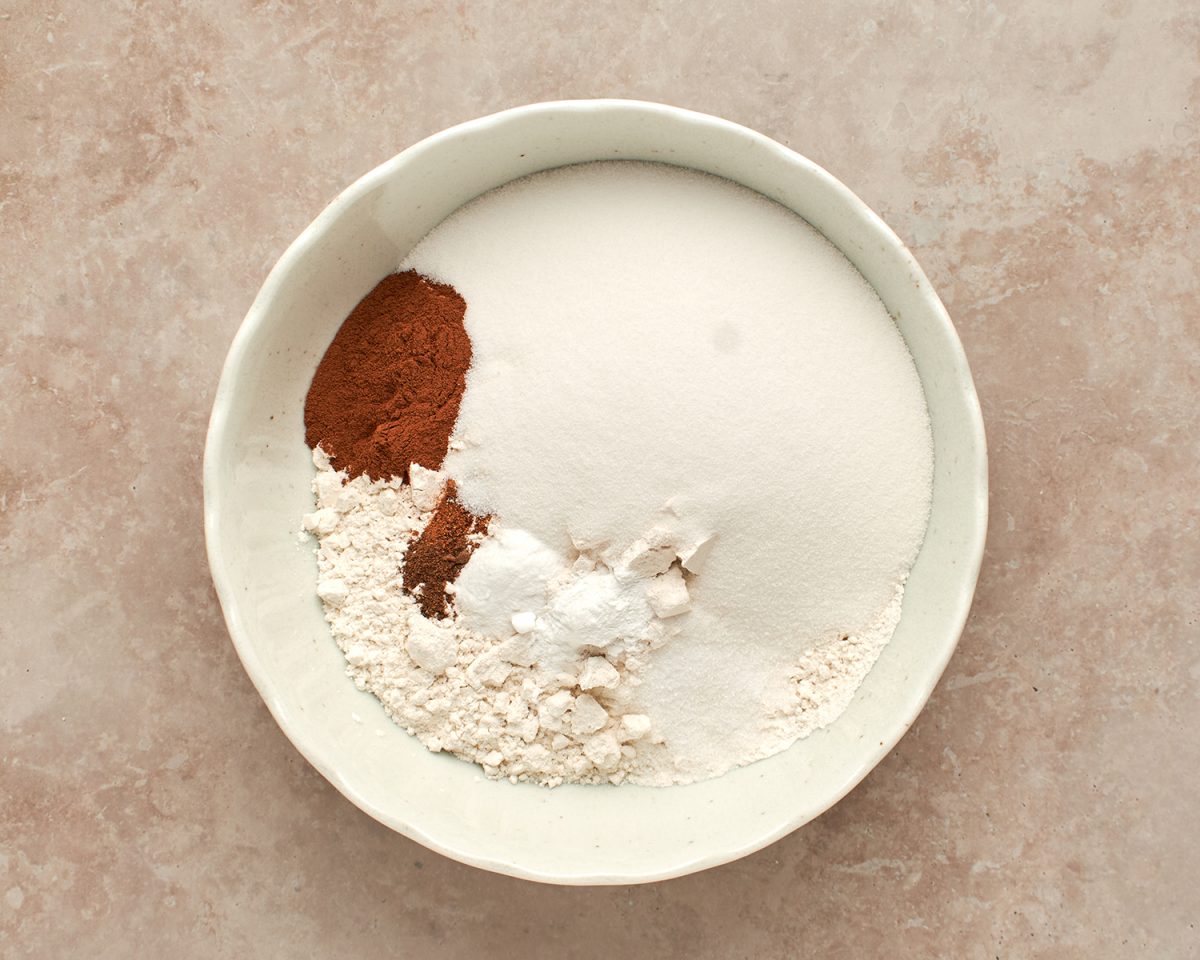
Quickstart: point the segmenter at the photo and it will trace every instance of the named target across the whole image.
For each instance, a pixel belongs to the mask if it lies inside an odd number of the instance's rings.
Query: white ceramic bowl
[[[266,280],[231,346],[214,403],[204,463],[205,526],[211,571],[233,641],[246,669],[284,732],[309,761],[353,803],[388,826],[441,853],[479,867],[530,879],[569,884],[631,883],[681,875],[738,858],[776,840],[825,811],[863,778],[897,742],[922,708],[952,654],[970,606],[984,545],[987,503],[985,442],[980,411],[965,357],[946,312],[910,253],[885,224],[840,182],[808,160],[755,132],[723,120],[662,105],[617,99],[533,104],[456,126],[411,147],[358,180],[329,205],[287,250]],[[616,158],[661,161],[706,171],[744,184],[796,211],[840,248],[872,284],[895,318],[916,362],[931,415],[936,464],[929,530],[908,584],[900,627],[849,708],[835,724],[775,756],[706,782],[671,788],[565,786],[554,790],[487,780],[474,765],[430,752],[388,720],[377,700],[352,685],[315,595],[315,557],[296,537],[301,514],[311,509],[311,459],[304,442],[302,404],[317,363],[348,311],[436,224],[469,199],[517,177],[566,164]]]

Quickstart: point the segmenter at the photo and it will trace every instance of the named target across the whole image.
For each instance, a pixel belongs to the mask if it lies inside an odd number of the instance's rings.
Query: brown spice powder
[[[455,482],[450,479],[434,513],[422,534],[407,550],[403,570],[403,587],[411,596],[419,589],[418,601],[424,616],[431,619],[441,619],[448,616],[446,586],[457,579],[459,573],[469,558],[474,546],[469,537],[473,534],[486,532],[490,518],[475,516],[458,502]]]
[[[347,471],[351,479],[364,473],[373,480],[398,476],[407,481],[411,462],[435,470],[441,467],[458,413],[471,357],[471,344],[463,323],[467,304],[452,286],[433,282],[411,270],[386,277],[350,313],[320,362],[305,401],[306,441],[310,447],[322,446],[336,469]]]

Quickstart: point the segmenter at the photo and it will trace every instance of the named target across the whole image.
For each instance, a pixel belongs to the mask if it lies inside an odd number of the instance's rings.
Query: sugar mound
[[[467,301],[466,326],[475,354],[445,470],[457,482],[460,500],[567,558],[589,544],[616,583],[622,566],[644,572],[687,555],[686,597],[666,582],[650,592],[676,635],[651,651],[627,711],[651,720],[666,749],[632,766],[629,779],[664,784],[702,778],[777,751],[839,714],[893,632],[904,581],[924,535],[931,494],[932,444],[923,393],[903,339],[876,295],[843,255],[800,218],[751,191],[711,176],[667,166],[611,162],[564,168],[515,182],[470,202],[428,235],[400,266],[453,285]],[[486,629],[513,623],[531,601],[505,598]],[[651,542],[664,525],[678,532],[671,554]],[[591,754],[613,763],[608,741],[593,745]],[[822,669],[839,681],[821,686]]]

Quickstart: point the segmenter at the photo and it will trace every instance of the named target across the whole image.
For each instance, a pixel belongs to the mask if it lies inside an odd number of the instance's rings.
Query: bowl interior
[[[981,418],[965,358],[944,310],[907,250],[875,215],[826,172],[763,136],[724,121],[663,106],[624,101],[582,101],[520,108],[453,128],[409,149],[348,188],[293,244],[267,279],[234,342],[219,386],[205,459],[206,530],[213,576],[237,650],[277,721],[302,753],[353,802],[396,830],[456,859],[513,875],[564,883],[636,882],[676,875],[736,858],[768,843],[820,814],[859,781],[899,739],[928,697],[953,650],[970,605],[986,527],[986,469]],[[468,199],[519,176],[570,163],[617,158],[662,161],[714,173],[750,187],[796,211],[838,246],[873,285],[895,318],[916,362],[931,415],[935,452],[934,494],[929,531],[909,582],[900,627],[848,710],[836,723],[778,755],[707,782],[667,789],[566,786],[553,790],[486,780],[475,766],[429,752],[388,720],[378,702],[348,681],[314,591],[316,568],[312,544],[297,542],[298,518],[311,508],[311,459],[303,439],[302,405],[314,369],[347,312],[427,231]]]

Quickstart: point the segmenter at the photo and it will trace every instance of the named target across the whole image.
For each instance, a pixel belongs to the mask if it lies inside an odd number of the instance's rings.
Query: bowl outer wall
[[[570,884],[635,883],[678,876],[729,861],[764,847],[819,815],[852,789],[891,749],[919,714],[953,652],[970,607],[983,551],[987,520],[987,468],[982,417],[965,355],[945,309],[907,248],[863,202],[823,169],[767,137],[727,121],[668,106],[621,99],[535,103],[462,124],[427,138],[368,173],[337,197],[291,245],[270,273],[231,345],[215,398],[204,460],[205,531],[213,580],[238,654],[275,719],[294,745],[336,788],[372,817],[439,853],[485,869],[534,880]],[[312,545],[297,541],[298,517],[311,508],[311,465],[303,439],[302,404],[313,370],[347,312],[430,229],[465,201],[516,177],[570,163],[604,159],[638,159],[678,164],[727,177],[794,209],[840,248],[881,295],[910,347],[929,405],[935,450],[933,509],[926,539],[909,581],[900,628],[846,712],[834,724],[773,757],[698,784],[665,789],[568,786],[553,790],[486,780],[474,766],[430,753],[386,718],[378,701],[350,684],[315,595]]]

